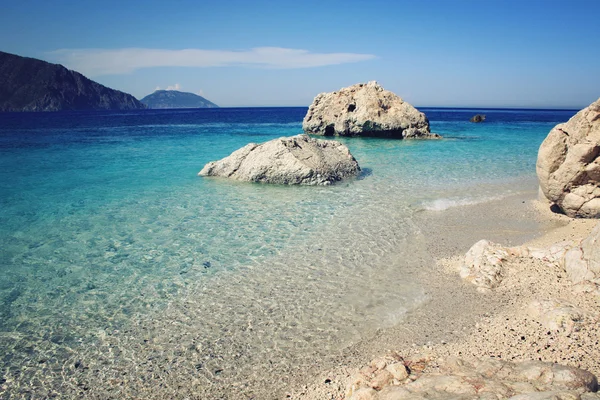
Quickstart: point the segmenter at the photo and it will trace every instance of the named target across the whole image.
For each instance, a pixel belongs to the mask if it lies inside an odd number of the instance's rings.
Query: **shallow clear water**
[[[435,131],[446,138],[438,141],[402,141],[379,139],[343,139],[364,170],[360,178],[329,187],[294,187],[251,184],[195,176],[206,162],[221,158],[246,144],[299,133],[306,108],[267,108],[263,109],[154,110],[125,113],[0,114],[0,373],[6,394],[28,390],[37,395],[77,390],[77,379],[93,384],[93,377],[64,379],[64,369],[81,369],[81,356],[101,380],[116,379],[122,369],[128,370],[130,391],[147,386],[148,371],[135,371],[143,362],[163,371],[165,363],[177,364],[181,382],[203,378],[202,387],[225,385],[259,385],[268,370],[287,369],[291,359],[297,365],[310,364],[371,334],[375,329],[399,323],[403,315],[426,299],[414,276],[424,263],[431,262],[412,216],[423,210],[442,212],[445,208],[495,199],[535,185],[535,159],[540,142],[555,124],[567,120],[575,111],[485,110],[487,122],[473,125],[467,119],[479,110],[424,109]],[[157,377],[166,385],[181,385],[178,377]]]

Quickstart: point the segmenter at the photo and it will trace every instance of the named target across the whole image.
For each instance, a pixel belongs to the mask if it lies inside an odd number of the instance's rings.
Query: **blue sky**
[[[222,106],[307,106],[318,93],[374,79],[416,106],[445,106],[582,108],[600,97],[600,0],[513,0],[312,1],[168,1],[138,0],[123,1],[2,0],[0,16],[0,50],[62,64],[110,87],[130,93],[140,98],[159,88],[172,88],[197,93]]]

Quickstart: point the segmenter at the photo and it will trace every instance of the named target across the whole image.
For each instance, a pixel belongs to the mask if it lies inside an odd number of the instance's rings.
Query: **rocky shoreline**
[[[597,363],[599,334],[596,329],[600,307],[597,293],[574,287],[559,264],[548,259],[517,255],[506,258],[504,279],[494,290],[477,290],[476,286],[459,278],[459,270],[463,263],[468,241],[479,236],[513,247],[529,234],[530,240],[525,240],[525,248],[549,248],[554,244],[565,240],[580,241],[587,236],[598,221],[569,218],[549,211],[547,204],[536,201],[532,193],[526,199],[521,194],[501,201],[474,206],[456,208],[440,218],[440,227],[448,229],[446,243],[440,243],[440,237],[432,232],[422,232],[431,236],[429,247],[438,260],[429,284],[431,302],[407,317],[406,321],[393,329],[383,332],[352,349],[357,360],[349,358],[347,364],[331,371],[326,371],[312,384],[290,391],[287,396],[294,399],[474,399],[478,398],[551,399],[594,399],[596,386],[583,384],[554,385],[552,378],[537,383],[540,376],[559,376],[551,368],[565,368],[576,376],[600,374]],[[583,312],[587,317],[551,328],[532,312],[532,304],[556,306],[565,306],[551,299],[569,299],[569,305]],[[522,361],[540,374],[530,373],[528,382],[512,377],[502,380],[481,381],[489,378],[480,372],[501,362],[503,370],[523,368]],[[410,377],[403,381],[395,378],[386,366],[400,361],[408,365],[418,359],[423,365],[422,370]],[[487,212],[496,217],[503,216],[503,222],[490,226],[492,220],[478,221]],[[520,219],[523,230],[520,234],[514,229]],[[465,385],[465,380],[479,382],[476,387]],[[531,240],[537,231],[541,236]],[[383,368],[381,359],[388,360]],[[555,362],[566,367],[552,366]],[[454,367],[462,365],[458,373]]]
[[[441,221],[418,226],[439,227],[439,231],[430,231],[429,251],[437,255],[436,266],[423,281],[433,291],[431,304],[423,309],[433,317],[418,312],[413,315],[412,330],[408,321],[400,325],[411,333],[399,341],[398,332],[387,332],[388,354],[354,367],[330,372],[333,377],[323,381],[330,384],[330,390],[319,385],[304,388],[295,398],[368,400],[437,399],[559,399],[599,399],[597,377],[600,373],[598,361],[600,337],[597,327],[600,319],[600,226],[597,220],[576,220],[571,217],[597,217],[600,200],[598,190],[599,170],[600,99],[579,112],[567,122],[556,126],[543,143],[538,154],[537,173],[540,184],[540,201],[521,201],[530,208],[488,203],[483,211],[468,206],[466,213],[440,217]],[[520,232],[532,219],[547,227],[555,224],[554,228],[535,240],[517,246],[510,241],[516,236],[503,229],[508,215],[514,229]],[[464,241],[467,237],[475,243],[465,252]],[[444,220],[452,224],[442,234]],[[456,297],[449,297],[444,291],[454,291]],[[454,245],[440,245],[447,238]],[[551,214],[552,208],[565,214]],[[497,242],[490,236],[497,236],[503,243]],[[421,343],[430,336],[437,339]],[[524,212],[520,219],[514,212]]]

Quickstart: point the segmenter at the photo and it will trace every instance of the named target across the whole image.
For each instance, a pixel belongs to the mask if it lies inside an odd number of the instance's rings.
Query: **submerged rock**
[[[600,218],[600,98],[597,101],[580,111],[567,122],[555,126],[550,132],[540,147],[538,155],[536,168],[541,190],[547,199],[558,206],[565,214],[572,217]]]
[[[336,141],[314,139],[305,134],[291,137],[283,137],[260,144],[251,143],[236,151],[224,159],[207,163],[198,175],[203,176],[218,176],[243,181],[293,185],[328,185],[338,181],[358,175],[360,171],[359,165],[346,146]]]
[[[439,135],[431,133],[427,117],[421,112],[392,92],[384,90],[377,82],[373,81],[366,84],[358,84],[330,93],[322,93],[316,96],[303,121],[303,128],[306,133],[328,136],[371,136],[397,138],[439,138]]]

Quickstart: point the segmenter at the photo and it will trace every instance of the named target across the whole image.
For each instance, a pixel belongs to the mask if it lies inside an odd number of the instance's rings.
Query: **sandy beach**
[[[422,280],[428,289],[429,299],[428,303],[406,317],[405,321],[393,328],[378,331],[377,335],[348,349],[340,359],[339,367],[321,373],[318,378],[287,393],[287,398],[300,399],[346,399],[347,389],[352,377],[373,360],[391,354],[396,354],[406,359],[417,354],[425,354],[432,360],[456,357],[466,360],[489,358],[511,361],[538,360],[578,367],[599,375],[597,318],[599,307],[597,295],[576,289],[559,266],[529,257],[512,257],[506,262],[507,273],[499,288],[483,292],[476,290],[475,286],[460,279],[458,269],[465,254],[474,243],[481,239],[487,239],[507,247],[520,246],[531,248],[544,248],[565,240],[580,240],[586,237],[597,223],[595,219],[573,219],[550,211],[549,204],[537,200],[537,193],[531,191],[488,203],[452,208],[439,212],[422,212],[420,226],[428,228],[422,232],[428,243],[428,248],[436,262],[429,266],[424,265]],[[550,331],[529,315],[528,308],[534,300],[567,299],[574,305],[587,312],[590,317],[575,327],[572,332]]]

